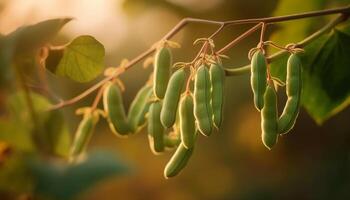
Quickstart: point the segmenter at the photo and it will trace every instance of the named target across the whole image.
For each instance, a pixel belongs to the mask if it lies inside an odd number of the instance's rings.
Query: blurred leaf
[[[11,114],[11,116],[14,122],[20,123],[22,127],[24,127],[28,131],[32,129],[33,127],[29,109],[26,101],[25,94],[24,92],[20,90],[8,96],[7,101],[7,107],[9,110]],[[41,113],[39,118],[41,118],[43,122],[48,116],[48,112],[43,112],[50,107],[50,102],[44,97],[39,94],[33,92],[29,94],[32,101],[34,110],[38,113]]]
[[[72,165],[67,165],[56,163],[52,163],[48,164],[47,162],[39,161],[33,163],[31,168],[36,181],[36,192],[44,196],[56,199],[63,199],[67,200],[75,198],[79,194],[85,191],[101,181],[116,175],[124,174],[129,170],[113,153],[98,151],[89,155],[88,158],[80,163]]]
[[[9,85],[8,84],[12,78],[13,74],[12,75],[11,65],[13,57],[14,49],[14,40],[12,39],[8,39],[4,37],[1,37],[0,40],[0,87],[4,88],[8,88]]]
[[[11,66],[15,60],[20,61],[31,59],[36,54],[38,49],[49,42],[58,32],[63,26],[71,20],[71,18],[60,18],[58,19],[54,19],[48,20],[32,25],[27,26],[23,26],[5,36],[0,36],[0,86],[2,87],[6,86],[13,78]]]
[[[56,74],[68,77],[73,80],[80,82],[87,82],[92,80],[98,76],[102,71],[104,67],[104,59],[105,53],[104,46],[94,38],[91,36],[80,36],[75,38],[71,43],[67,45],[63,51],[63,56],[56,68],[51,66],[47,68]]]
[[[52,19],[37,23],[33,25],[25,26],[19,28],[5,37],[9,38],[14,37],[16,41],[16,54],[28,53],[33,51],[51,41],[65,24],[72,20],[72,18],[59,18],[57,19]]]
[[[19,126],[19,125],[18,121],[1,119],[0,122],[0,140],[7,142],[11,146],[16,149],[21,151],[30,152],[34,150],[34,146],[31,139],[31,136],[27,128],[26,130],[24,126]]]
[[[342,110],[349,105],[350,86],[348,81],[350,76],[350,60],[349,56],[350,48],[350,35],[345,34],[341,31],[335,30],[333,34],[329,36],[322,49],[318,53],[314,60],[308,65],[306,67],[304,78],[306,83],[304,89],[302,102],[305,107],[318,123],[320,124],[325,120]],[[309,53],[313,51],[313,49],[309,49]]]
[[[319,38],[311,43],[305,48],[305,52],[302,56],[303,68],[303,83],[302,104],[319,125],[321,124],[330,117],[339,112],[349,105],[350,86],[349,84],[348,77],[350,77],[350,59],[349,55],[350,49],[350,23],[347,22],[330,33]],[[284,80],[286,75],[286,62],[288,55],[286,55],[271,64],[271,71],[272,75]]]
[[[44,149],[48,149],[52,153],[60,156],[64,156],[68,155],[70,144],[70,136],[62,114],[60,110],[46,111],[51,105],[49,101],[45,97],[35,93],[30,94],[32,100],[34,109],[38,118],[40,127],[35,127],[41,129],[42,136],[40,134],[41,144]],[[21,124],[20,128],[17,132],[21,132],[23,138],[21,139],[31,140],[31,135],[33,131],[39,131],[34,129],[28,107],[25,98],[24,93],[21,91],[11,95],[8,99],[8,107],[11,111],[12,122],[8,122],[8,124],[14,123],[18,124],[19,123]],[[7,133],[6,138],[10,141],[16,139],[11,136],[16,136],[15,134]]]
[[[49,111],[49,115],[43,125],[43,129],[46,137],[44,141],[45,141],[45,143],[52,152],[53,153],[60,156],[67,157],[69,153],[71,141],[71,138],[68,129],[61,111],[57,110]]]
[[[0,191],[4,191],[16,193],[26,193],[32,190],[33,183],[32,182],[32,178],[30,174],[30,171],[25,161],[28,155],[26,155],[18,153],[14,153],[1,165],[0,166]]]

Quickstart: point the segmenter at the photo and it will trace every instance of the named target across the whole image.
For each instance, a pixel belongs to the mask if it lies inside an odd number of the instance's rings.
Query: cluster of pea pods
[[[222,123],[222,114],[223,110],[225,73],[219,57],[208,58],[204,57],[197,62],[174,69],[172,62],[172,54],[170,49],[165,43],[158,47],[153,60],[153,72],[150,80],[138,91],[126,114],[123,103],[122,94],[123,87],[117,79],[107,82],[103,87],[103,110],[87,108],[79,109],[77,114],[83,114],[83,119],[79,124],[71,150],[71,158],[79,157],[85,149],[101,114],[106,118],[113,133],[120,137],[127,137],[147,127],[150,148],[154,154],[158,155],[167,150],[177,149],[165,167],[163,175],[167,178],[176,176],[187,164],[193,152],[198,133],[207,137],[219,129]],[[278,135],[286,133],[293,127],[299,112],[302,82],[301,81],[301,61],[296,53],[291,53],[287,64],[286,93],[288,97],[285,107],[280,117],[278,117],[277,102],[277,96],[273,81],[270,76],[264,51],[259,50],[253,51],[251,62],[251,85],[254,96],[254,103],[257,110],[261,111],[261,118],[262,140],[265,146],[270,149],[277,141]]]
[[[266,57],[261,49],[254,52],[251,61],[251,85],[254,96],[254,104],[257,110],[261,112],[261,118],[262,140],[264,145],[270,150],[277,142],[278,136],[289,132],[293,127],[296,121],[299,112],[301,92],[302,90],[302,80],[301,73],[302,67],[300,58],[296,52],[291,52],[287,62],[286,84],[285,82],[287,100],[282,113],[279,117],[278,115],[277,102],[277,95],[273,79],[269,73]]]

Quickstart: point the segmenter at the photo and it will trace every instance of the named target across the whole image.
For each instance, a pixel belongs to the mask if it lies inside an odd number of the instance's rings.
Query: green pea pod
[[[176,71],[171,77],[166,91],[162,109],[161,112],[161,121],[164,127],[169,128],[175,123],[176,115],[178,107],[179,100],[181,95],[181,93],[185,80],[185,72],[183,69],[179,69],[181,70]]]
[[[194,113],[197,124],[199,130],[203,135],[208,136],[211,134],[212,130],[212,117],[211,96],[211,92],[210,77],[208,68],[203,65],[198,68],[195,76],[194,91]]]
[[[138,131],[139,127],[143,125],[145,122],[145,116],[149,109],[150,102],[150,98],[152,94],[152,86],[146,85],[138,92],[135,98],[132,102],[129,109],[128,116],[128,120],[130,127],[131,131],[134,133]]]
[[[180,127],[181,139],[184,146],[189,149],[193,147],[195,142],[195,138],[196,130],[195,120],[193,112],[193,107],[194,107],[193,103],[193,99],[191,95],[186,95],[181,99],[180,106]]]
[[[269,84],[264,95],[264,105],[262,110],[261,111],[261,120],[262,138],[263,144],[269,149],[270,149],[276,144],[278,135],[277,128],[277,120],[278,116],[277,107],[277,96],[275,91],[273,87]]]
[[[108,82],[105,87],[103,95],[103,101],[104,109],[106,113],[109,126],[113,133],[117,135],[118,136],[123,137],[127,136],[130,132],[130,127],[127,121],[121,93],[118,86],[112,82]]]
[[[254,98],[254,104],[256,108],[256,109],[260,111],[264,105],[264,95],[266,88],[267,82],[266,78],[267,72],[267,62],[265,57],[262,51],[258,50],[254,54],[251,61],[251,87],[253,92]]]
[[[75,137],[71,148],[70,155],[71,158],[75,158],[75,157],[80,155],[86,148],[89,142],[94,130],[95,126],[98,121],[98,115],[94,114],[90,112],[86,112],[88,113],[85,113],[83,118],[79,125],[75,134]]]
[[[154,95],[160,99],[163,99],[165,94],[170,75],[170,70],[172,63],[172,57],[170,49],[165,47],[161,47],[163,48],[158,49],[155,56],[154,65],[154,85],[153,83],[154,89]]]
[[[181,170],[185,167],[189,160],[193,152],[193,148],[189,149],[188,149],[181,143],[178,147],[176,151],[167,164],[165,168],[164,173],[165,178],[168,178],[176,176],[177,174],[181,172]]]
[[[150,145],[151,149],[153,153],[157,154],[164,151],[164,128],[161,123],[160,120],[160,114],[162,106],[162,102],[160,101],[155,101],[150,105],[148,117],[148,130]]]
[[[288,98],[283,111],[278,121],[278,131],[280,134],[284,134],[290,131],[293,127],[296,121],[299,112],[301,92],[302,88],[301,67],[301,61],[297,54],[292,54],[289,58],[287,64],[287,68],[286,89],[286,93]]]
[[[211,65],[210,70],[210,76],[212,92],[211,94],[212,102],[213,118],[214,126],[218,129],[220,128],[222,121],[223,111],[224,91],[224,86],[225,74],[224,70],[220,64],[216,63]]]

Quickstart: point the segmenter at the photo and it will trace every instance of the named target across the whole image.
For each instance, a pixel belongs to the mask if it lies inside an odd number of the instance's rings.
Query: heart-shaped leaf
[[[93,37],[85,35],[76,38],[69,44],[65,47],[63,51],[63,55],[57,67],[57,68],[50,67],[56,74],[67,77],[75,81],[80,82],[87,82],[92,80],[98,76],[102,71],[104,67],[104,61],[105,51],[104,46]]]

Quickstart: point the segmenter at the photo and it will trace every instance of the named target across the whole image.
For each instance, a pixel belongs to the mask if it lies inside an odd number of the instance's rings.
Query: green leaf
[[[108,152],[98,151],[89,155],[87,159],[80,163],[71,165],[66,165],[62,163],[50,163],[39,161],[32,163],[31,167],[36,184],[35,191],[45,197],[49,197],[57,200],[63,199],[67,200],[75,198],[79,194],[85,191],[101,181],[114,176],[125,174],[128,170],[127,166],[120,161],[114,154]]]
[[[43,124],[43,128],[45,135],[43,135],[44,140],[45,144],[50,150],[53,154],[60,156],[67,157],[69,154],[70,146],[71,142],[71,138],[69,133],[68,128],[64,120],[64,118],[62,112],[58,110],[54,110],[49,112],[49,115]]]
[[[318,53],[312,63],[307,68],[304,74],[305,84],[302,101],[303,104],[309,113],[313,116],[316,121],[320,124],[325,120],[342,110],[349,105],[350,86],[348,81],[350,76],[350,60],[349,56],[350,48],[350,36],[343,33],[341,31],[335,30],[333,34],[328,38],[323,47]]]
[[[105,50],[103,45],[91,36],[79,36],[66,46],[64,50],[63,56],[54,72],[59,75],[69,77],[69,78],[78,82],[87,82],[92,80],[98,76],[102,71],[104,67],[104,62]]]
[[[350,87],[348,80],[350,76],[350,59],[349,55],[350,49],[350,23],[348,22],[337,28],[330,33],[322,36],[305,47],[305,53],[301,56],[303,64],[303,81],[302,104],[308,112],[318,124],[322,124],[326,120],[339,112],[349,105]],[[285,81],[286,71],[286,61],[289,55],[285,55],[271,64],[271,75]]]
[[[71,20],[71,18],[60,18],[58,19],[54,19],[48,20],[32,25],[27,26],[23,26],[14,31],[7,35],[1,35],[0,40],[0,86],[8,90],[8,85],[13,79],[13,74],[11,65],[13,65],[15,61],[33,59],[39,48],[48,43],[52,40],[63,26]],[[22,68],[28,68],[26,66]]]
[[[8,89],[9,84],[13,78],[13,73],[11,69],[11,65],[13,60],[13,57],[15,46],[14,42],[15,43],[13,39],[9,39],[5,37],[1,37],[0,40],[0,87],[6,89]]]
[[[14,54],[19,54],[31,52],[51,41],[65,24],[72,20],[72,18],[60,18],[56,19],[52,19],[40,22],[36,24],[27,26],[23,26],[19,28],[5,37],[9,38],[15,38],[16,42],[16,53]]]
[[[17,150],[23,151],[26,152],[31,152],[35,149],[29,132],[26,132],[29,130],[22,126],[23,125],[22,123],[20,127],[18,124],[20,124],[18,120],[16,123],[16,120],[1,119],[0,122],[0,140],[5,142],[9,144],[9,145]]]
[[[0,178],[0,191],[5,191],[9,193],[17,194],[26,193],[30,193],[32,190],[33,184],[33,180],[31,176],[31,173],[26,162],[26,157],[27,159],[30,155],[19,153],[13,151],[5,161],[5,162],[1,163]]]
[[[31,136],[35,132],[42,133],[39,137],[41,148],[49,151],[50,153],[61,156],[68,156],[70,145],[70,135],[62,114],[60,110],[46,111],[52,105],[45,97],[35,93],[31,93],[30,97],[33,103],[35,114],[39,123],[39,127],[34,127],[30,113],[25,98],[24,92],[20,91],[9,96],[7,100],[9,109],[11,113],[11,119],[5,123],[8,130],[0,133],[0,138],[5,138],[7,142],[15,144],[19,142],[24,143],[31,147],[33,142]],[[21,127],[17,125],[21,123]],[[21,149],[23,147],[17,147]]]

